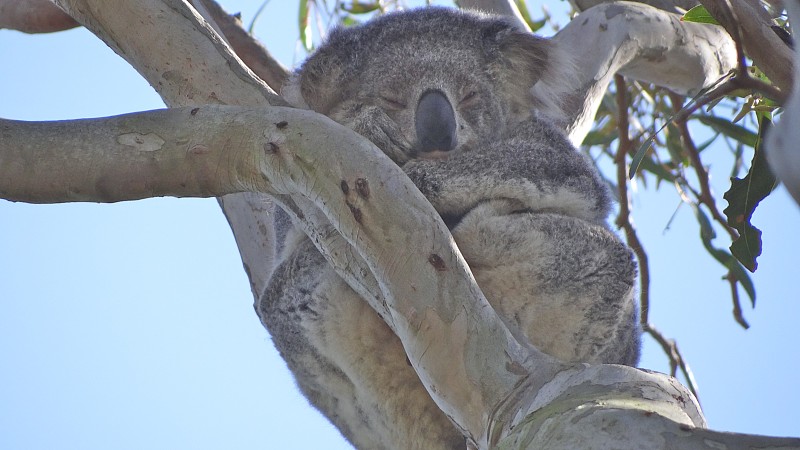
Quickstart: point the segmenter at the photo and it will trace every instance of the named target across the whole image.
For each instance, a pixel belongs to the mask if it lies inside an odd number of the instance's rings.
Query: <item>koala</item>
[[[486,297],[515,336],[564,361],[636,365],[640,349],[640,328],[634,294],[636,267],[631,252],[606,224],[611,203],[609,191],[592,164],[571,145],[557,124],[563,115],[557,99],[569,87],[571,68],[567,54],[551,42],[516,28],[507,19],[442,8],[426,8],[384,15],[357,27],[335,29],[321,47],[294,73],[283,94],[292,105],[317,111],[363,135],[400,166],[442,217]],[[465,449],[465,438],[433,402],[408,361],[400,341],[369,304],[342,280],[301,230],[280,212],[274,222],[280,243],[278,264],[256,308],[306,398],[321,411],[357,449]]]

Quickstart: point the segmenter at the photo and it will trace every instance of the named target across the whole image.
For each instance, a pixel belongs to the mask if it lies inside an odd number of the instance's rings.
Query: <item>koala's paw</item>
[[[413,147],[402,133],[399,127],[380,107],[358,103],[352,103],[341,108],[330,116],[339,123],[350,128],[371,141],[396,163],[401,165],[413,157]]]

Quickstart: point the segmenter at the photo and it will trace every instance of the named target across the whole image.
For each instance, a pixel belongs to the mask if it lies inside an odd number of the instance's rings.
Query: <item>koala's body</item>
[[[591,163],[576,151],[551,120],[560,118],[557,97],[569,84],[570,65],[554,44],[519,30],[505,20],[437,7],[383,16],[360,27],[336,30],[295,74],[284,94],[292,104],[320,112],[364,135],[401,167],[444,219],[486,297],[514,334],[528,340],[541,350],[565,361],[635,365],[639,359],[640,336],[637,308],[633,296],[636,268],[630,251],[606,225],[610,194]],[[466,445],[461,433],[434,404],[408,362],[401,343],[376,312],[345,283],[301,231],[280,214],[275,226],[282,243],[280,260],[257,309],[304,395],[359,449],[461,449]]]

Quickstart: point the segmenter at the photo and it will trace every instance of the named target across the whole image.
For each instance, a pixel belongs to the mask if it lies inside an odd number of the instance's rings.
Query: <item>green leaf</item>
[[[362,3],[359,1],[354,1],[349,5],[343,4],[340,6],[342,10],[352,14],[364,14],[372,12],[378,10],[381,6],[379,2]]]
[[[740,125],[735,124],[728,120],[719,117],[708,115],[693,115],[692,117],[716,131],[722,134],[746,145],[750,147],[755,147],[758,137],[756,133]]]
[[[644,158],[641,162],[640,166],[641,170],[649,172],[656,176],[657,187],[662,180],[666,180],[670,182],[674,182],[676,178],[669,170],[667,170],[663,164],[657,162],[650,158]]]
[[[654,133],[645,140],[634,155],[632,159],[629,171],[629,179],[633,179],[637,172],[639,167],[647,153],[650,148],[651,148],[656,136],[656,133]]]
[[[310,23],[310,17],[309,0],[300,0],[300,6],[298,18],[298,21],[300,37],[301,42],[306,51],[311,51],[313,48],[313,41]]]
[[[265,8],[270,2],[270,0],[264,0],[255,13],[252,20],[250,25],[247,30],[249,34],[254,34],[254,28],[258,20]]]
[[[757,204],[772,192],[777,182],[768,165],[762,146],[762,140],[765,132],[771,125],[771,120],[766,117],[760,120],[761,124],[755,151],[748,174],[743,179],[731,178],[731,187],[723,196],[729,205],[723,212],[727,218],[728,224],[739,232],[739,238],[734,241],[730,247],[731,252],[749,271],[754,272],[757,268],[757,259],[762,251],[761,231],[750,223]]]
[[[666,139],[665,144],[669,154],[676,166],[682,165],[686,166],[688,162],[687,156],[685,154],[680,131],[676,125],[670,122],[667,125],[665,132]]]
[[[603,130],[592,130],[588,133],[581,144],[581,146],[608,145],[612,142],[618,137],[618,133],[616,129],[613,129],[609,131]]]
[[[725,250],[714,247],[712,241],[716,235],[710,220],[703,210],[696,203],[690,203],[700,226],[700,232],[701,240],[708,253],[724,266],[728,269],[730,275],[734,277],[739,284],[741,284],[751,300],[751,304],[755,307],[756,297],[755,287],[749,276],[737,259]]]
[[[532,32],[536,32],[540,29],[547,23],[548,17],[544,17],[544,18],[538,21],[534,21],[531,16],[526,4],[524,0],[515,0],[515,3],[523,19],[531,29]]]
[[[681,17],[681,21],[712,24],[719,25],[719,22],[701,5],[699,5],[694,7],[689,10]]]

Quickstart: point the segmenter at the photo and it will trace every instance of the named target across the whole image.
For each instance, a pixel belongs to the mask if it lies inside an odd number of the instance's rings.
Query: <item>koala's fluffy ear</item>
[[[509,104],[516,108],[534,109],[538,114],[560,122],[565,118],[562,103],[565,94],[574,88],[576,81],[574,64],[569,54],[561,49],[555,42],[509,26],[494,35],[496,48],[499,52],[499,58],[495,60],[492,69],[495,75],[500,81]]]
[[[343,84],[346,78],[344,71],[345,64],[340,57],[326,48],[317,52],[302,65],[301,69],[293,74],[283,88],[281,94],[292,106],[311,109],[326,115],[332,107],[338,104],[345,98],[346,92]]]

